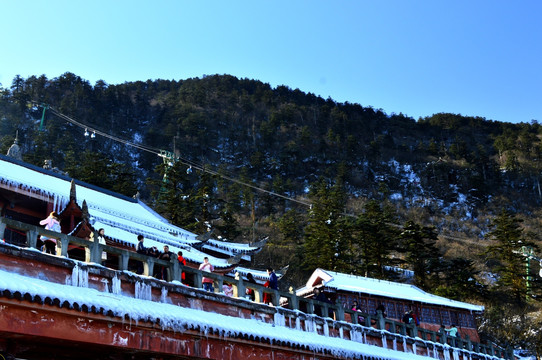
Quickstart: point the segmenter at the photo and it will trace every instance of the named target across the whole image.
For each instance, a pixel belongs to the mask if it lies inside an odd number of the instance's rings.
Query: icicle
[[[437,346],[433,345],[433,358],[438,359],[439,359],[439,354],[437,348]]]
[[[112,279],[112,284],[111,291],[113,294],[120,295],[121,293],[121,281],[118,277],[116,273],[115,275]]]
[[[453,360],[459,360],[459,354],[457,350],[457,349],[454,348],[452,352],[453,358]]]
[[[84,269],[80,267],[78,263],[77,262],[72,270],[71,283],[72,286],[83,287],[88,287],[88,269]]]
[[[104,279],[101,279],[101,281],[104,285],[104,287],[103,292],[109,293],[109,282],[106,278],[102,278]]]
[[[343,327],[341,326],[339,329],[339,337],[342,339],[344,339]]]
[[[324,336],[329,337],[329,326],[327,322],[325,322],[323,326],[323,330]]]
[[[312,332],[313,330],[311,325],[313,324],[312,321],[311,322],[308,318],[306,319],[305,320],[305,331],[308,332]]]
[[[417,353],[416,342],[415,340],[412,345],[412,350],[413,354],[416,354]],[[456,360],[458,360],[457,358]]]
[[[382,334],[382,346],[385,350],[386,349],[388,348],[387,343],[387,339],[385,334]]]
[[[161,292],[161,297],[160,302],[165,303],[167,302],[168,290],[164,287],[162,287]]]
[[[77,286],[78,281],[78,277],[79,267],[78,263],[75,263],[75,264],[72,270],[71,279],[71,285],[73,286]],[[69,283],[68,285],[70,285]]]
[[[79,272],[79,281],[78,286],[81,287],[88,288],[88,268],[84,268],[86,269],[80,269],[83,270]]]
[[[361,331],[359,331],[356,329],[352,329],[352,331],[350,331],[350,336],[352,339],[352,340],[360,343],[364,343],[363,336],[364,334],[361,333]]]
[[[277,310],[274,315],[274,325],[276,326],[280,326],[285,327],[285,318],[284,314],[280,314]]]
[[[393,350],[396,351],[397,351],[397,340],[395,336],[393,339]]]
[[[407,353],[408,351],[406,340],[406,337],[403,337],[403,352]],[[448,358],[447,360],[449,360]]]
[[[296,319],[296,325],[295,323],[296,330],[302,330],[301,327],[301,320],[299,316],[297,316]]]
[[[135,285],[135,297],[136,299],[147,300],[152,300],[151,287],[151,286],[146,284],[139,281],[137,281]]]
[[[449,348],[444,348],[443,351],[444,356],[444,360],[450,360],[450,357]]]
[[[58,198],[57,194],[54,194],[53,197],[53,207],[54,211],[55,211],[59,212],[58,207]]]

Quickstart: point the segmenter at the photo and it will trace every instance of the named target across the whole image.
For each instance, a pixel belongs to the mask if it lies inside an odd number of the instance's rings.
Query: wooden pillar
[[[120,272],[121,271],[128,270],[129,259],[129,255],[127,251],[123,251],[123,252],[119,257],[119,264],[118,264]]]
[[[299,302],[297,296],[293,287],[290,287],[289,291],[290,295],[289,301],[290,307],[293,310],[299,310]]]
[[[385,330],[385,321],[381,310],[377,310],[377,328],[381,330]]]
[[[0,240],[4,240],[5,238],[5,233],[6,225],[2,220],[2,218],[0,218]],[[27,233],[27,244],[28,242],[28,231]]]
[[[69,241],[67,235],[63,234],[61,234],[57,240],[57,248],[56,246],[57,251],[57,255],[60,256],[68,257],[68,253]]]
[[[37,242],[38,232],[35,230],[30,230],[26,232],[27,244],[28,247],[31,248],[37,248]],[[5,224],[0,224],[0,226],[3,225],[4,225],[5,228]]]
[[[233,283],[233,289],[234,293],[233,296],[239,298],[244,298],[246,295],[246,290],[244,284],[244,282],[242,276],[241,277],[239,273],[236,273],[235,279],[237,280],[236,283]]]
[[[154,258],[150,257],[147,257],[146,261],[143,261],[143,266],[144,270],[143,271],[143,275],[150,276],[152,277],[153,276],[154,264]]]
[[[170,266],[171,272],[171,281],[175,280],[176,281],[182,281],[182,266],[175,256]]]

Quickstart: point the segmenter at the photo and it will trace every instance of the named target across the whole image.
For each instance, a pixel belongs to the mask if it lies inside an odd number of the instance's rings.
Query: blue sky
[[[0,84],[8,88],[16,74],[25,77],[44,74],[51,79],[70,71],[93,84],[100,79],[110,84],[149,79],[183,79],[210,74],[229,74],[242,78],[257,79],[275,86],[284,85],[341,102],[346,101],[385,110],[388,114],[401,112],[416,119],[440,112],[448,112],[506,122],[542,121],[542,1],[465,0],[443,1],[436,0],[276,1],[92,0],[0,0],[2,31],[0,46]]]

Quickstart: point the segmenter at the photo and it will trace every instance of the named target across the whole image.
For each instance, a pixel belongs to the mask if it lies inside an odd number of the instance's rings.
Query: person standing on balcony
[[[267,273],[269,276],[269,288],[276,290],[278,290],[278,279],[276,274],[272,268],[270,267],[268,268],[267,269]]]
[[[375,315],[378,315],[378,311],[380,311],[383,317],[386,318],[386,312],[385,307],[383,303],[379,303],[379,304],[375,310]]]
[[[164,260],[170,262],[174,257],[175,256],[173,252],[169,251],[169,247],[168,245],[164,245],[163,250],[164,250],[158,257],[158,259]],[[168,280],[168,268],[163,266],[160,266],[160,268],[157,273],[157,278],[163,280]]]
[[[278,290],[278,280],[277,276],[274,271],[271,267],[267,267],[267,273],[269,276],[269,278],[264,285],[266,287],[276,290]],[[268,304],[272,303],[272,298],[271,294],[267,293],[264,293],[263,299],[263,303]]]
[[[181,266],[186,266],[186,260],[184,259],[182,251],[178,251],[177,258],[178,261]],[[181,273],[181,281],[184,285],[185,283],[185,273],[183,270]]]
[[[99,243],[103,245],[106,245],[105,237],[104,232],[105,232],[104,228],[100,228],[98,231],[98,236],[97,238]],[[107,252],[103,251],[102,250],[102,255],[101,257],[102,261],[106,261],[107,259]]]
[[[458,330],[455,324],[452,324],[450,328],[448,329],[444,329],[447,333],[448,331],[448,335],[452,337],[457,337],[458,331]]]
[[[142,235],[138,235],[137,240],[138,238],[138,242],[136,250],[137,252],[138,253],[146,255],[148,254],[148,250],[147,249],[144,245],[144,236]]]
[[[148,250],[144,245],[144,236],[140,234],[137,238],[138,240],[137,249],[136,247],[136,252],[143,255],[148,255]],[[144,270],[143,266],[143,263],[140,262],[138,266],[137,273],[138,274],[142,275]]]
[[[251,301],[255,301],[255,293],[254,289],[251,289],[247,287],[246,290],[246,294],[249,298]],[[256,282],[252,274],[253,273],[247,273],[246,278],[247,276],[247,283],[256,284]]]
[[[331,300],[329,300],[329,299],[320,288],[314,288],[314,300],[325,303],[330,304],[332,304]],[[320,305],[314,305],[314,311],[316,315],[321,316],[325,316]],[[333,317],[333,311],[332,309],[328,309],[328,315],[329,317]]]
[[[225,295],[229,297],[233,297],[234,293],[233,287],[231,283],[225,283],[223,286],[223,291]]]
[[[58,232],[61,232],[61,229],[57,213],[53,211],[46,219],[40,221],[40,225],[45,225],[45,229]],[[46,253],[56,255],[56,248],[57,240],[53,238],[49,238],[42,235],[41,239],[44,243],[44,249]]]
[[[357,300],[354,300],[353,303],[351,311],[361,312],[361,308],[359,305]],[[358,324],[364,324],[365,322],[365,318],[362,316],[358,315]]]
[[[202,277],[202,281],[203,289],[210,292],[214,292],[213,283],[213,279],[205,277]],[[209,263],[209,261],[208,257],[204,257],[204,262],[199,266],[199,270],[207,272],[212,272],[215,270],[214,269],[213,265]]]

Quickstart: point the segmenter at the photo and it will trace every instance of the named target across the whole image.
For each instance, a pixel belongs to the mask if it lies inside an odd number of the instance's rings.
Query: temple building
[[[144,243],[147,248],[156,247],[160,252],[166,244],[174,254],[181,250],[188,266],[197,268],[206,255],[219,273],[230,272],[238,263],[246,263],[251,260],[251,256],[261,249],[265,242],[253,245],[214,240],[199,236],[174,225],[169,222],[137,198],[131,198],[82,182],[70,178],[63,174],[31,165],[10,157],[0,155],[0,216],[36,225],[52,211],[57,211],[63,233],[82,238],[89,238],[100,229],[105,229],[106,244],[135,251],[138,235],[144,235]],[[26,241],[24,235],[7,228],[3,237],[7,243],[22,244]],[[75,247],[68,250],[69,257],[80,260],[84,259],[84,251]],[[103,265],[114,268],[119,261],[114,255],[109,257]]]
[[[170,223],[137,198],[126,197],[71,178],[47,164],[47,169],[24,163],[20,158],[0,155],[0,323],[0,359],[39,360],[93,360],[97,359],[130,360],[212,359],[217,360],[257,359],[351,360],[419,360],[423,358],[484,360],[513,359],[512,349],[499,347],[492,343],[478,343],[471,317],[482,311],[483,307],[453,301],[427,294],[412,286],[357,277],[317,269],[302,290],[282,292],[262,286],[268,274],[245,267],[251,258],[265,243],[242,244],[211,239],[209,234],[197,235]],[[181,266],[177,260],[166,261],[135,252],[138,235],[144,235],[144,246],[162,248],[166,244],[172,252],[182,251],[188,266]],[[384,302],[388,318],[363,324],[359,323],[348,308],[352,299],[358,299],[367,313],[374,312],[376,303]],[[315,303],[310,297],[315,287],[320,287],[338,303],[329,305],[334,318],[323,317],[313,312]],[[396,320],[407,307],[417,311],[426,329],[405,325]],[[457,320],[462,327],[461,337],[449,337],[445,332],[430,330],[438,325]],[[39,223],[53,211],[58,214],[61,232],[44,229]],[[43,236],[57,239],[57,254],[48,254],[39,250],[39,241]],[[168,270],[169,279],[157,279],[151,275],[154,264]],[[211,273],[197,269],[206,256],[216,269]],[[94,241],[94,233],[104,228],[106,244]],[[214,287],[207,292],[203,287],[204,278],[211,279]],[[254,275],[254,283],[244,280],[249,271]],[[20,155],[20,149],[14,147],[9,155]],[[135,273],[139,264],[144,266],[143,273]],[[286,272],[285,268],[276,270],[279,277]],[[232,292],[227,294],[223,287],[229,287]]]
[[[476,318],[483,313],[485,307],[453,300],[428,293],[413,285],[339,273],[318,268],[313,273],[304,287],[297,290],[296,294],[301,297],[311,297],[314,293],[314,289],[319,288],[334,302],[342,304],[344,308],[351,308],[355,300],[359,305],[361,312],[376,315],[376,310],[379,305],[383,305],[386,317],[397,321],[401,321],[405,313],[412,310],[419,321],[419,326],[429,330],[438,331],[442,325],[447,327],[453,324],[457,325],[461,338],[467,337],[474,341],[480,341],[477,327]]]

